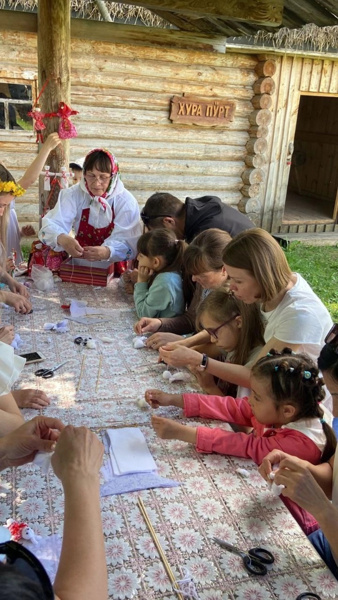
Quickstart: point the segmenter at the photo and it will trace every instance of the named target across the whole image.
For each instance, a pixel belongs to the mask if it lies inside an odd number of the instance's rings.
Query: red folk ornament
[[[42,113],[40,108],[41,107],[37,106],[32,111],[28,112],[28,116],[32,117],[34,121],[34,129],[36,132],[36,143],[40,143],[39,142],[43,143],[43,136],[42,132],[46,127],[43,121],[43,119],[46,115]]]
[[[61,139],[67,139],[72,138],[77,136],[77,132],[76,128],[69,118],[70,116],[78,114],[78,111],[74,110],[70,107],[64,102],[60,102],[58,107],[58,111],[54,115],[60,117],[61,120],[58,133]]]

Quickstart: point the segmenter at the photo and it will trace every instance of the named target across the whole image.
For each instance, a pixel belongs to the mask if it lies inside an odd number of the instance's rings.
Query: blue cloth
[[[136,311],[139,318],[144,317],[158,318],[163,317],[174,317],[183,314],[185,308],[185,304],[183,292],[183,282],[180,274],[176,272],[165,272],[157,274],[150,287],[145,282],[136,283],[134,287],[134,299]]]
[[[321,529],[319,529],[309,535],[308,538],[318,553],[331,571],[337,580],[338,578],[338,567],[334,559],[328,542]]]
[[[333,419],[332,426],[334,431],[337,438],[338,440],[338,417],[334,417]]]
[[[101,497],[111,495],[115,495],[147,489],[167,487],[176,487],[182,484],[174,480],[161,477],[155,472],[150,473],[141,473],[115,476],[110,480],[101,485],[100,491]]]

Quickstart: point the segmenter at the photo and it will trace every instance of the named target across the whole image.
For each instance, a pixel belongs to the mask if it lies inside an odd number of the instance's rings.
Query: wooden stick
[[[77,387],[77,391],[79,391],[81,383],[81,381],[83,373],[85,361],[86,356],[84,353],[83,357],[81,367],[79,379]]]
[[[97,393],[99,385],[100,374],[101,370],[102,360],[102,355],[100,354],[98,370],[97,379],[96,384],[95,393]]]
[[[176,580],[173,572],[168,561],[155,531],[149,517],[142,499],[139,495],[138,500],[138,504],[143,517],[158,551],[164,566],[171,582],[177,595],[180,600],[184,600],[181,593],[176,591],[178,584]]]

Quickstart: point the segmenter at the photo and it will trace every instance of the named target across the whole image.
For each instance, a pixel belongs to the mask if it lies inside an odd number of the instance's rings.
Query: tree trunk
[[[48,79],[48,83],[39,101],[42,113],[56,112],[60,101],[70,105],[70,0],[38,0],[38,67],[39,91]],[[63,139],[63,143],[56,148],[49,157],[49,164],[52,172],[59,172],[62,165],[68,167],[69,161],[69,141]],[[59,117],[45,119],[44,140],[52,132],[58,131],[59,123]]]

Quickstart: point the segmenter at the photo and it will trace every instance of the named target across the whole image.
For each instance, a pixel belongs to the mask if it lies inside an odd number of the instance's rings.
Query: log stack
[[[246,145],[247,154],[245,158],[246,168],[242,175],[243,185],[241,192],[243,197],[239,204],[239,208],[249,216],[256,224],[260,224],[260,219],[262,207],[260,198],[261,186],[265,177],[264,167],[267,162],[267,154],[268,144],[267,139],[272,116],[271,109],[273,102],[273,95],[275,91],[275,83],[272,77],[276,71],[276,61],[265,56],[258,56],[258,60],[255,70],[258,78],[253,85],[254,95],[251,101],[253,107],[253,111],[249,116],[249,139]]]

